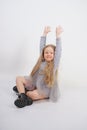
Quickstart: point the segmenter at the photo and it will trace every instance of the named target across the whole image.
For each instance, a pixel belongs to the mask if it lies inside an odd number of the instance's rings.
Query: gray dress
[[[55,80],[54,85],[52,87],[48,87],[48,85],[44,82],[43,78],[44,80],[44,74],[40,74],[41,71],[43,70],[47,63],[46,61],[43,61],[40,66],[39,70],[35,73],[33,77],[27,76],[25,76],[25,78],[29,84],[26,86],[24,86],[28,88],[26,89],[30,89],[30,87],[32,91],[35,87],[35,85],[37,89],[39,94],[46,95],[44,96],[49,97],[50,100],[54,102],[57,101],[59,95],[59,91],[58,84],[57,80]],[[56,38],[56,47],[54,59],[54,75],[55,73],[58,68],[61,55],[61,41],[59,37],[57,40]],[[42,36],[40,40],[40,53],[41,53],[46,43],[46,37],[44,36]]]

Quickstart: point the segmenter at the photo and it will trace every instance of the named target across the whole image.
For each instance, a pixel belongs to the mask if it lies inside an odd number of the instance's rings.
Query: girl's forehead
[[[55,50],[50,46],[47,46],[49,47],[46,47],[44,51],[50,51],[48,50],[53,51]]]

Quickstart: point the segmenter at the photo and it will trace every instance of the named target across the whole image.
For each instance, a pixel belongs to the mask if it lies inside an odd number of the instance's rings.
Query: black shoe
[[[14,92],[19,93],[16,85],[15,87],[14,85],[13,90]],[[25,93],[28,91],[30,90],[27,90],[25,87]]]
[[[20,95],[19,93],[18,99],[16,99],[14,103],[17,107],[21,108],[26,106],[31,105],[33,104],[33,100],[23,93],[21,93]]]
[[[13,92],[14,90],[17,94],[18,92],[17,86],[14,86],[13,88]]]

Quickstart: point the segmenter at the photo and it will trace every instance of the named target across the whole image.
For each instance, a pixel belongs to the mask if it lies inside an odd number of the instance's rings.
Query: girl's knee
[[[16,83],[21,82],[22,82],[23,78],[22,76],[17,76],[16,79]]]

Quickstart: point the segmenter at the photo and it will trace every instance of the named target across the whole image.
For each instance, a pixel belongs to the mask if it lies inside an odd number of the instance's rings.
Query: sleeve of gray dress
[[[46,36],[42,36],[40,40],[40,55],[42,51],[46,44]]]
[[[58,38],[56,40],[56,47],[54,59],[54,73],[56,71],[59,65],[61,54],[61,49],[62,51],[61,46],[61,40],[62,39]]]
[[[59,65],[61,54],[61,40],[60,39],[56,39],[56,47],[54,59],[54,75]],[[56,80],[55,83],[53,87],[51,88],[50,95],[50,99],[54,102],[56,102],[57,101],[59,96],[60,96],[60,91],[59,90],[58,83]]]

